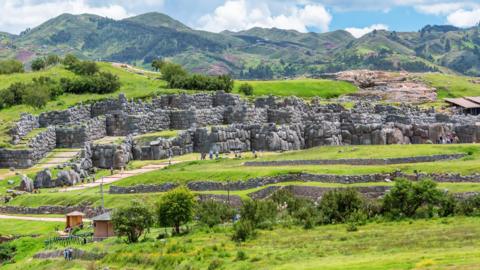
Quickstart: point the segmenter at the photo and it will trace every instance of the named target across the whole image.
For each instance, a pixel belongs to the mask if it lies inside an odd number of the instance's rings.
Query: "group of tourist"
[[[459,143],[460,141],[458,137],[451,134],[449,134],[445,136],[441,136],[438,138],[436,143],[439,144],[450,144]]]
[[[219,150],[215,151],[215,154],[211,149],[208,154],[210,160],[213,160],[215,155],[215,159],[219,159],[220,157]],[[229,153],[227,153],[227,156],[233,153],[235,159],[236,158],[241,159],[242,157],[242,153],[244,153],[240,150],[234,150]],[[200,155],[201,160],[206,160],[207,154],[208,153],[203,152],[201,152],[201,157]],[[254,158],[258,158],[258,155],[256,150],[252,150],[252,154]]]

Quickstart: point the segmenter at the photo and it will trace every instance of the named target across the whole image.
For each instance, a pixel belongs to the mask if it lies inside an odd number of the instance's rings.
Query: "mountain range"
[[[89,14],[78,15],[62,14],[32,29],[28,29],[18,35],[0,32],[0,58],[14,57],[27,63],[38,56],[54,53],[61,55],[72,53],[82,58],[88,59],[128,63],[147,67],[153,59],[160,57],[182,64],[191,71],[212,74],[230,73],[237,77],[260,79],[276,77],[317,76],[321,74],[351,69],[403,70],[414,72],[437,71],[475,76],[480,76],[480,26],[464,29],[451,26],[427,26],[416,32],[374,31],[359,38],[355,38],[348,32],[341,30],[324,33],[302,33],[290,30],[255,28],[238,32],[225,31],[220,33],[213,33],[193,29],[162,13],[147,13],[122,20],[116,20]]]

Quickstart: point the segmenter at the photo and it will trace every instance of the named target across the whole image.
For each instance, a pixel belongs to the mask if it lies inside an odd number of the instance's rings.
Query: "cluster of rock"
[[[105,136],[124,136],[168,130],[183,130],[176,138],[159,138],[150,142],[137,142],[130,138],[121,143],[99,144],[90,144],[91,160],[92,166],[103,168],[120,167],[132,159],[162,159],[170,156],[194,152],[266,151],[280,151],[304,149],[317,146],[350,144],[355,145],[379,144],[438,143],[456,142],[461,143],[480,142],[480,116],[475,116],[438,114],[431,110],[423,110],[416,107],[404,105],[399,106],[359,103],[349,110],[338,104],[321,104],[316,98],[310,102],[294,97],[282,99],[271,97],[257,98],[253,103],[242,99],[238,96],[220,91],[213,94],[204,93],[191,95],[183,94],[158,96],[149,101],[139,101],[127,100],[123,94],[117,99],[109,99],[86,105],[79,105],[66,110],[44,113],[37,117],[22,117],[24,123],[30,123],[32,127],[49,127],[55,139],[55,143],[48,147],[79,147]],[[26,167],[35,163],[46,151],[32,151],[36,154],[27,153],[24,161],[11,161],[18,159],[22,160],[22,154],[4,154],[10,149],[0,149],[0,167]],[[17,128],[16,136],[21,136],[29,127]]]

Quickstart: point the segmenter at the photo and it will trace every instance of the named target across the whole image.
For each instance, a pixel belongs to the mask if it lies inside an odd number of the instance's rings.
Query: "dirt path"
[[[19,216],[1,215],[0,213],[0,219],[12,219],[19,220],[36,221],[55,222],[65,222],[65,218],[56,218],[42,217],[24,216]]]
[[[110,176],[103,177],[103,184],[110,184],[123,179],[133,176],[153,171],[162,169],[170,165],[168,162],[154,165],[148,165],[138,169],[121,172]],[[65,188],[59,190],[59,192],[65,192],[81,190],[89,188],[96,187],[101,185],[101,180],[96,180],[96,182],[91,183],[87,183],[74,186]],[[171,165],[179,163],[179,161],[171,161]]]

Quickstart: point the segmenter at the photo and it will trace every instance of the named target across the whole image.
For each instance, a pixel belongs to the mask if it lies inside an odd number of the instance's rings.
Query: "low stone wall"
[[[38,117],[30,114],[22,113],[20,120],[15,123],[13,127],[9,130],[9,134],[12,138],[11,142],[15,145],[16,144],[24,137],[30,132],[34,129],[40,127]]]
[[[53,127],[49,127],[48,129],[40,133],[30,140],[27,145],[29,147],[26,149],[0,149],[0,168],[7,168],[11,167],[16,168],[28,168],[36,164],[40,160],[46,156],[48,152],[52,151],[55,147],[56,143],[55,136],[55,130]]]
[[[39,116],[39,123],[41,127],[46,127],[56,125],[65,125],[65,124],[78,122],[90,119],[91,117],[91,105],[78,105],[80,106],[75,106],[65,110],[59,111],[53,111],[41,113]]]
[[[85,121],[81,123],[68,126],[56,126],[56,143],[57,147],[62,148],[80,148],[84,146],[86,142],[93,141],[102,138],[106,136],[106,132],[105,117],[101,116],[103,117],[98,117]]]
[[[227,182],[213,181],[194,181],[187,183],[187,187],[193,191],[224,191],[229,190],[234,191],[252,189],[278,183],[291,182],[314,182],[331,183],[348,184],[374,182],[385,182],[391,179],[400,178],[405,178],[413,181],[427,178],[439,182],[480,182],[480,174],[476,174],[464,176],[456,174],[421,174],[415,175],[399,173],[385,174],[348,175],[316,174],[300,173],[298,174],[288,174],[271,177],[255,178],[242,181]],[[165,192],[178,186],[179,184],[171,183],[161,184],[139,185],[124,187],[111,185],[108,193],[115,194],[144,193]]]
[[[104,253],[93,253],[78,249],[73,249],[72,259],[90,260],[92,261],[96,260],[100,260],[107,255]],[[47,259],[64,257],[63,250],[56,250],[54,251],[50,251],[42,252],[38,253],[33,256],[34,259]]]
[[[197,197],[199,201],[204,201],[211,200],[223,203],[228,204],[233,207],[238,207],[242,206],[242,200],[240,196],[236,195],[229,195],[231,196],[220,194],[198,194]]]
[[[312,160],[291,160],[269,161],[247,162],[244,163],[245,166],[289,166],[312,165],[336,165],[340,164],[353,165],[385,165],[396,164],[413,163],[432,162],[446,160],[451,160],[458,159],[462,158],[466,156],[465,154],[446,154],[444,155],[420,156],[413,157],[397,158],[375,159],[334,159]]]
[[[70,213],[70,212],[79,211],[85,214],[85,217],[90,218],[98,215],[106,211],[110,211],[112,209],[103,209],[99,207],[98,208],[84,205],[78,205],[76,206],[41,206],[37,208],[16,206],[0,206],[0,213],[9,214],[33,215],[52,214],[58,214],[62,215]]]

